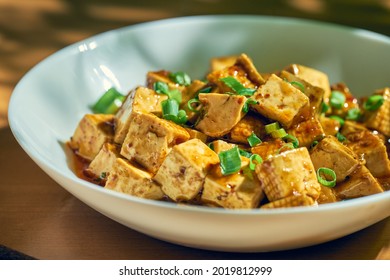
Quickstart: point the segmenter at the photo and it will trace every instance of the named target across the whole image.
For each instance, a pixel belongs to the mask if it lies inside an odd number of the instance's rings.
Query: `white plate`
[[[210,57],[237,54],[245,51],[252,58],[259,71],[264,72],[279,69],[291,63],[297,63],[320,69],[329,74],[331,82],[345,81],[356,95],[370,94],[374,89],[390,86],[390,38],[366,31],[302,20],[259,16],[201,16],[197,17],[178,18],[146,23],[108,32],[67,47],[44,60],[26,74],[14,90],[9,107],[9,122],[16,139],[27,153],[45,172],[76,197],[103,214],[131,228],[157,238],[186,246],[225,251],[268,251],[295,248],[316,244],[341,237],[371,225],[390,215],[390,192],[313,208],[298,208],[265,210],[228,210],[191,206],[181,206],[164,202],[146,200],[107,190],[79,179],[68,166],[63,145],[73,133],[78,122],[102,93],[112,85],[124,93],[137,85],[144,84],[147,71],[165,69],[175,71],[184,70],[194,77],[201,78],[208,71]]]

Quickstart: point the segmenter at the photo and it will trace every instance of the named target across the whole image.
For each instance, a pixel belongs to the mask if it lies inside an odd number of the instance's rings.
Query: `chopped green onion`
[[[363,104],[363,108],[368,111],[375,111],[381,107],[383,105],[384,101],[384,97],[380,95],[371,95]]]
[[[249,111],[249,105],[258,104],[258,101],[254,100],[255,99],[248,98],[245,103],[242,109],[243,112],[246,113]]]
[[[256,135],[253,131],[250,136],[247,139],[248,142],[251,147],[253,147],[261,143],[262,143],[261,139],[258,137]]]
[[[269,134],[274,131],[280,129],[280,126],[278,122],[276,122],[269,124],[265,125],[265,130],[267,134]]]
[[[298,89],[302,90],[300,91],[304,93],[305,92],[305,88],[303,84],[297,81],[288,82],[292,85],[294,85],[298,87],[300,88]]]
[[[321,105],[321,113],[326,113],[329,109],[329,105],[324,102],[322,102]]]
[[[250,162],[249,164],[250,170],[254,171],[257,164],[261,164],[263,161],[262,157],[261,156],[257,154],[253,154],[250,158]],[[255,163],[256,162],[258,163]]]
[[[240,156],[239,149],[236,145],[234,148],[224,151],[220,152],[218,155],[219,157],[221,170],[223,175],[229,175],[238,172],[241,168],[241,160]]]
[[[107,90],[91,108],[94,113],[109,114],[115,114],[121,106],[124,100],[125,100],[125,96],[120,93],[114,88],[109,88],[111,89]]]
[[[164,82],[158,81],[154,83],[154,89],[157,93],[162,94],[164,94],[168,96],[168,98],[173,99],[174,99],[180,104],[182,100],[182,96],[181,92],[177,89],[170,90],[168,84]]]
[[[294,148],[294,147],[293,143],[288,143],[284,144],[281,148],[280,147],[276,153],[279,154],[283,151],[288,150],[293,150]]]
[[[336,172],[329,168],[322,167],[317,169],[317,178],[319,183],[327,187],[334,187],[336,184]],[[329,179],[328,181],[327,177],[331,177],[330,181]]]
[[[246,88],[237,80],[234,77],[230,76],[226,76],[228,77],[221,78],[220,81],[221,81],[226,85],[232,89],[233,89],[233,91],[240,95],[248,96],[252,96],[256,91],[256,89]]]
[[[214,143],[212,142],[208,143],[207,145],[210,149],[214,151]]]
[[[153,86],[155,91],[160,94],[168,94],[169,90],[169,87],[167,83],[159,81],[155,82]]]
[[[288,134],[284,136],[283,139],[284,140],[285,140],[292,143],[294,148],[298,148],[299,146],[299,140],[294,136],[290,134]]]
[[[345,122],[344,119],[341,118],[341,117],[334,115],[330,116],[329,117],[329,118],[335,120],[339,122],[341,128],[343,126]]]
[[[344,104],[346,99],[345,95],[342,92],[335,90],[331,92],[330,100],[330,104],[333,108],[337,109],[341,109],[342,108]]]
[[[187,102],[187,106],[190,111],[197,113],[200,111],[194,108],[197,107],[201,104],[199,100],[200,99],[194,98],[192,99],[191,99]],[[194,106],[196,107],[192,106],[193,103],[197,103],[199,105]]]
[[[337,137],[338,141],[343,142],[347,139],[346,138],[344,135],[339,132],[336,133],[336,139]]]
[[[174,99],[168,99],[161,102],[163,119],[170,120],[178,124],[183,124],[187,122],[187,118],[186,114],[184,110],[179,110],[179,103]]]
[[[314,148],[319,142],[316,140],[312,142],[310,146],[310,149]]]
[[[169,74],[169,78],[174,82],[180,85],[182,85],[187,86],[191,84],[191,79],[189,75],[184,72],[180,71],[179,72],[171,73]]]
[[[350,120],[354,120],[355,121],[359,119],[361,115],[360,110],[359,108],[353,108],[349,110],[348,111],[346,117],[346,119]]]
[[[249,152],[242,149],[239,149],[239,151],[240,155],[245,157],[250,158],[252,155],[253,154]]]
[[[208,87],[206,87],[199,90],[198,93],[210,93],[212,89],[212,87],[210,86]]]
[[[288,135],[286,131],[285,132],[284,128],[280,128],[280,129],[272,131],[271,134],[271,135],[274,139],[281,138],[282,138]]]

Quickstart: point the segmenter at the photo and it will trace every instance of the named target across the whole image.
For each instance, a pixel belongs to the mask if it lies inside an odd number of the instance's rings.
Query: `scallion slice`
[[[327,187],[334,187],[336,184],[336,175],[335,171],[329,168],[322,167],[317,169],[317,179],[319,183]],[[331,177],[330,178],[330,179],[327,178]]]
[[[178,124],[183,124],[187,122],[187,118],[186,114],[184,110],[179,110],[179,103],[174,99],[168,99],[161,102],[163,119],[170,120]]]
[[[341,117],[334,115],[330,116],[329,117],[329,118],[335,120],[339,122],[341,128],[343,126],[345,122],[344,119],[341,118]]]
[[[191,84],[191,80],[190,76],[186,73],[181,71],[178,72],[170,73],[169,76],[170,79],[174,82],[180,85],[182,85],[187,86]]]
[[[241,160],[239,150],[240,149],[236,146],[231,149],[224,151],[220,152],[218,155],[219,157],[221,170],[223,175],[228,175],[233,174],[237,172],[241,169]]]
[[[333,108],[337,109],[341,109],[342,108],[344,104],[346,99],[345,95],[342,92],[335,90],[331,92],[330,100],[330,104]]]
[[[303,94],[305,90],[305,89],[304,85],[301,83],[297,81],[294,81],[290,82],[290,84],[295,86],[299,87],[300,90]]]
[[[298,148],[299,146],[299,140],[294,136],[290,134],[288,134],[284,136],[283,139],[284,140],[288,142],[292,143],[292,144],[294,148]]]
[[[245,103],[242,109],[243,112],[246,113],[249,111],[249,105],[259,104],[257,103],[259,102],[253,99],[249,98],[248,98]]]
[[[329,105],[324,102],[322,102],[321,105],[321,113],[326,113],[329,109]]]
[[[358,108],[353,108],[349,110],[348,111],[346,117],[347,120],[352,120],[357,121],[360,117],[361,116],[360,109]]]
[[[280,129],[280,126],[278,122],[276,122],[269,124],[265,125],[265,130],[267,134],[269,134],[274,131]]]
[[[240,155],[244,157],[249,158],[252,156],[252,153],[249,152],[242,149],[239,149],[239,151]]]
[[[200,111],[196,109],[197,106],[198,108],[200,104],[201,104],[198,98],[192,98],[194,99],[190,99],[187,103],[187,106],[190,111],[197,113]],[[196,105],[195,106],[195,107],[191,104],[198,104]]]
[[[114,88],[109,88],[111,89],[107,90],[91,108],[94,113],[99,114],[97,113],[104,114],[115,114],[121,106],[125,98],[125,96],[120,93]]]
[[[280,128],[280,129],[275,130],[271,132],[271,136],[275,139],[280,138],[282,138],[288,135],[286,131],[285,132],[284,128]]]
[[[221,78],[220,81],[221,81],[235,92],[240,95],[248,96],[252,96],[256,91],[256,89],[246,88],[241,84],[238,80],[231,76],[226,76],[228,77]]]
[[[339,132],[336,133],[336,138],[337,138],[339,142],[344,142],[346,139],[346,137],[342,134]]]
[[[154,87],[153,85],[155,91],[160,94],[164,94],[168,96],[168,98],[173,99],[174,99],[180,104],[182,100],[182,96],[181,92],[177,89],[169,89],[169,87],[167,83],[159,81],[158,81],[154,83]]]
[[[310,146],[310,149],[314,148],[319,142],[316,140],[312,142]]]
[[[261,156],[257,154],[253,154],[250,158],[250,162],[249,164],[250,170],[254,171],[257,164],[261,164],[263,161],[262,157]]]
[[[279,154],[284,151],[288,150],[292,150],[294,149],[294,145],[291,143],[288,143],[284,144],[281,148],[280,147],[276,153],[277,154]]]
[[[258,137],[256,135],[253,131],[250,136],[247,139],[248,142],[251,147],[253,147],[261,143],[262,143],[261,139]]]
[[[363,104],[363,108],[368,111],[375,111],[381,107],[383,105],[384,101],[384,97],[380,95],[371,95]]]

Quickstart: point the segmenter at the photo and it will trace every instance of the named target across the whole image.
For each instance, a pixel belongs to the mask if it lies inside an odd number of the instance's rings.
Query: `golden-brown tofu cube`
[[[265,125],[263,121],[258,117],[253,114],[247,114],[232,128],[228,136],[229,140],[235,143],[246,144],[247,146],[248,142],[247,138],[253,133],[258,137],[261,139],[266,135],[265,130]]]
[[[114,134],[114,115],[98,114],[86,114],[80,121],[73,135],[70,140],[69,144],[72,149],[79,155],[84,158],[88,160],[93,160],[100,150],[104,143],[112,141]]]
[[[208,146],[198,139],[192,139],[188,141],[174,146],[171,152],[167,156],[153,179],[160,184],[164,193],[174,201],[188,201],[193,199],[198,195],[202,188],[206,176],[210,168],[219,162],[219,159],[216,153],[211,150]]]
[[[195,138],[200,140],[205,143],[207,142],[208,136],[205,134],[197,130],[186,127],[185,128],[185,129],[189,134],[190,139],[194,139]]]
[[[120,157],[119,150],[120,152],[120,148],[118,145],[110,143],[105,143],[99,152],[89,165],[85,172],[89,177],[98,179],[99,178],[104,180],[109,174],[116,160],[116,158]]]
[[[312,141],[317,141],[323,138],[325,135],[324,131],[321,124],[317,118],[316,116],[314,117],[309,119],[301,122],[293,126],[289,129],[288,128],[288,133],[294,136],[298,139],[299,143],[299,146],[303,147],[308,147],[314,142]]]
[[[359,132],[351,133],[346,135],[347,139],[349,140],[346,145],[350,148],[359,156],[365,160],[365,166],[369,169],[373,176],[378,177],[383,177],[390,176],[390,161],[388,158],[386,147],[382,140],[378,136],[367,130],[363,130]]]
[[[331,118],[325,117],[327,116],[321,115],[319,119],[325,135],[330,135],[335,136],[339,131],[341,127],[340,123],[336,120]]]
[[[285,70],[295,75],[301,79],[313,85],[314,86],[322,88],[324,91],[324,100],[327,104],[329,101],[330,93],[331,93],[329,80],[328,76],[324,73],[316,69],[301,65],[297,64],[292,64],[288,66],[287,66]]]
[[[225,141],[221,140],[214,140],[214,141],[210,143],[210,146],[215,153],[218,154],[223,151],[225,151],[231,149],[237,145],[230,143],[229,143]]]
[[[170,151],[174,145],[187,141],[190,137],[187,131],[179,125],[161,118],[149,113],[133,113],[129,126],[128,132],[122,146],[121,155],[131,161],[135,161],[142,166],[148,171],[155,174],[164,160],[166,156]]]
[[[246,88],[256,89],[259,86],[264,83],[264,79],[262,77],[258,72],[250,58],[245,54],[241,54],[237,59],[234,65],[211,72],[207,76],[207,80],[217,85],[221,93],[232,92],[232,89],[219,79],[230,76],[234,78],[242,84]]]
[[[352,150],[341,143],[336,137],[332,136],[327,136],[316,145],[311,151],[310,155],[314,166],[316,170],[319,168],[323,167],[332,169],[336,175],[336,182],[340,182],[344,181],[346,177],[350,175],[359,165],[359,161],[357,156]]]
[[[121,107],[116,114],[115,127],[115,134],[114,141],[119,144],[122,144],[126,136],[132,116],[132,112],[147,112],[155,114],[161,117],[162,111],[161,102],[167,99],[167,95],[161,94],[157,94],[154,90],[144,87],[137,87],[129,93]]]
[[[185,88],[185,86],[177,84],[169,78],[170,71],[161,70],[159,71],[150,71],[147,73],[146,82],[146,86],[151,89],[154,89],[154,84],[157,82],[161,82],[166,83],[171,90],[177,89],[182,93]]]
[[[164,196],[160,186],[153,181],[151,174],[132,164],[128,161],[121,158],[117,158],[109,175],[106,183],[105,188],[113,190],[135,196],[148,199],[159,200],[163,198]]]
[[[365,125],[371,129],[376,130],[380,132],[390,138],[390,88],[385,88],[375,92],[374,94],[383,96],[385,102],[376,110],[371,112],[366,110],[365,115],[365,119],[366,117]]]
[[[201,201],[206,204],[214,205],[220,207],[232,209],[241,209],[256,208],[264,197],[264,195],[259,181],[249,168],[249,159],[242,157],[242,166],[240,172],[225,176],[219,171],[220,167],[216,166],[210,171],[205,180],[201,197]],[[247,172],[243,171],[247,168]]]
[[[259,180],[262,182],[263,189],[267,197],[270,202],[284,198],[293,195],[305,194],[311,197],[315,200],[318,198],[321,190],[320,185],[317,180],[316,173],[307,148],[303,147],[284,152],[269,158],[262,163],[257,165],[255,170]]]
[[[343,182],[337,185],[334,189],[336,196],[340,199],[348,199],[366,196],[383,192],[383,189],[378,182],[372,175],[368,169],[363,165],[359,165],[359,167]]]
[[[321,185],[321,192],[319,198],[317,199],[317,203],[320,204],[333,203],[338,201],[339,200],[336,195],[334,189],[334,188]]]
[[[233,55],[231,56],[215,57],[211,58],[210,63],[210,72],[222,70],[223,69],[234,65],[238,57],[237,55]]]
[[[309,206],[311,206],[316,205],[315,200],[311,197],[305,194],[301,194],[297,195],[291,195],[287,197],[283,198],[264,204],[259,208],[263,209],[284,208],[290,207]]]
[[[283,126],[287,128],[291,126],[295,117],[300,114],[302,109],[308,106],[309,102],[309,98],[298,89],[293,86],[276,75],[272,74],[265,84],[258,88],[258,89],[252,98],[259,103],[252,105],[252,109],[264,116],[273,120],[280,122]]]
[[[281,150],[282,152],[282,147],[286,144],[282,139],[278,138],[277,139],[273,139],[268,141],[263,142],[251,148],[251,150],[252,154],[256,154],[260,155],[263,159],[267,159],[272,156],[279,154]]]
[[[246,101],[246,97],[239,95],[234,95],[214,93],[210,93],[206,94],[199,94],[199,99],[203,106],[204,111],[200,120],[195,127],[205,134],[211,137],[219,137],[226,134],[242,119],[245,114],[242,110]]]

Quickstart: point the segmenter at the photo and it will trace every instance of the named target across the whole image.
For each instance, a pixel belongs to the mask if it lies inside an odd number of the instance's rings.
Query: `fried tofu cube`
[[[316,173],[307,148],[303,147],[284,152],[269,158],[262,163],[257,165],[255,170],[259,180],[262,182],[262,187],[269,201],[271,202],[294,195],[300,195],[305,194],[316,200],[319,196],[321,189],[320,185],[317,180]]]
[[[222,70],[223,69],[234,65],[237,60],[238,56],[237,55],[233,55],[231,56],[215,57],[211,58],[210,63],[210,72]]]
[[[222,140],[214,140],[210,145],[213,151],[217,154],[218,154],[223,151],[225,151],[231,149],[237,145],[230,143],[229,143]]]
[[[289,83],[274,74],[272,74],[265,84],[258,88],[258,89],[251,99],[257,100],[257,104],[252,105],[252,109],[264,116],[273,120],[280,122],[284,127],[289,128],[292,124],[295,117],[300,114],[303,108],[307,107],[309,103],[309,99],[306,95]]]
[[[247,146],[248,142],[247,138],[253,133],[261,139],[266,135],[265,130],[265,125],[260,118],[257,117],[252,114],[247,114],[232,128],[228,136],[229,140],[235,143],[246,144]]]
[[[246,97],[239,95],[234,95],[214,93],[210,93],[206,94],[199,94],[199,99],[203,106],[203,114],[199,122],[197,123],[196,128],[205,134],[211,137],[220,137],[226,134],[242,119],[245,114],[242,110],[246,101]]]
[[[335,136],[339,131],[341,127],[340,123],[336,120],[331,118],[329,118],[324,115],[323,115],[321,116],[320,116],[319,120],[325,135],[331,135]]]
[[[242,84],[246,88],[250,88],[254,89],[264,83],[264,79],[258,72],[256,68],[250,58],[245,54],[241,54],[233,65],[222,69],[213,71],[207,75],[207,80],[217,85],[221,92],[221,93],[230,92],[233,90],[225,84],[221,79],[229,76],[234,78]]]
[[[324,73],[316,69],[301,65],[297,64],[291,64],[285,68],[285,70],[295,75],[301,79],[313,85],[314,86],[322,88],[324,91],[324,100],[327,104],[331,93],[329,80],[328,76]]]
[[[359,161],[357,156],[352,150],[341,143],[336,137],[332,136],[327,136],[322,140],[312,149],[310,154],[315,170],[322,167],[329,168],[335,171],[336,175],[336,182],[338,183],[344,181],[346,177],[350,175],[359,165]]]
[[[264,197],[264,194],[259,181],[255,175],[253,175],[249,168],[249,159],[242,157],[242,166],[240,172],[225,176],[221,174],[219,166],[215,166],[206,177],[203,188],[201,199],[203,203],[230,209],[245,209],[256,208]],[[246,168],[249,173],[243,172]]]
[[[288,128],[288,133],[294,136],[298,139],[299,143],[299,146],[303,147],[309,147],[313,142],[314,141],[322,139],[325,135],[325,133],[323,129],[321,124],[317,118],[318,117],[314,117],[307,120],[301,122],[293,126],[289,129]]]
[[[337,185],[334,189],[336,196],[340,199],[348,199],[366,196],[374,194],[381,193],[384,191],[378,182],[372,175],[368,169],[363,165],[359,165],[359,167],[343,182]]]
[[[285,143],[282,139],[278,138],[277,139],[273,139],[268,141],[263,142],[251,148],[251,150],[252,154],[256,154],[260,155],[263,159],[267,159],[272,156],[278,154],[281,150]]]
[[[385,88],[373,93],[376,95],[382,95],[384,99],[384,103],[376,110],[372,112],[368,111],[365,112],[365,119],[366,117],[365,125],[369,128],[380,132],[390,138],[390,88]]]
[[[180,91],[182,93],[185,88],[185,86],[180,85],[171,80],[169,76],[170,72],[168,71],[163,70],[159,71],[150,71],[147,73],[146,82],[146,86],[151,89],[154,89],[154,84],[157,82],[161,82],[166,83],[171,90],[176,89]]]
[[[291,195],[287,197],[283,198],[264,204],[259,208],[263,209],[284,208],[292,207],[307,206],[311,206],[316,205],[315,200],[311,197],[305,194],[301,194],[299,195]]]
[[[167,155],[174,145],[187,141],[190,137],[187,131],[179,125],[161,118],[149,113],[133,113],[133,116],[130,121],[128,132],[124,141],[120,152],[122,156],[131,161],[135,161],[142,166],[149,172],[155,174]]]
[[[160,186],[152,180],[152,175],[139,167],[122,158],[117,158],[109,175],[106,183],[105,188],[117,191],[123,193],[143,198],[155,200],[159,200],[163,198],[164,194],[162,191]]]
[[[161,117],[162,111],[161,102],[167,99],[167,95],[157,94],[154,90],[144,87],[137,87],[128,94],[124,102],[121,107],[116,114],[115,125],[115,134],[114,141],[119,144],[122,144],[126,136],[132,116],[132,112],[147,112],[155,114]]]
[[[333,203],[339,201],[335,193],[334,188],[328,187],[321,185],[321,192],[319,198],[317,199],[317,203],[320,204]]]
[[[198,195],[202,188],[206,176],[209,170],[213,165],[218,164],[219,159],[216,153],[211,150],[208,146],[198,139],[192,139],[188,141],[174,146],[171,152],[167,156],[153,179],[160,184],[164,193],[174,201],[188,201],[193,199]]]
[[[284,79],[290,83],[298,89],[301,90],[309,99],[311,111],[316,114],[320,114],[321,112],[321,106],[324,96],[324,89],[320,87],[316,86],[313,85],[306,81],[291,73],[284,70],[280,73],[280,78]],[[303,87],[303,92],[302,90],[302,89],[299,85],[300,83]]]
[[[370,171],[374,177],[383,177],[390,176],[390,161],[387,155],[387,150],[385,145],[381,139],[378,136],[367,130],[363,130],[359,132],[351,133],[346,135],[347,139],[349,140],[346,145],[350,148],[359,156],[365,160],[365,165]]]
[[[185,130],[189,133],[190,139],[194,139],[195,138],[200,140],[205,143],[207,142],[208,136],[205,134],[197,130],[186,127],[185,126]]]
[[[111,143],[105,143],[99,152],[89,165],[85,172],[89,177],[99,179],[99,178],[103,180],[107,178],[117,158],[120,157],[119,150],[120,152],[120,148],[118,145]]]
[[[99,152],[104,143],[112,141],[114,136],[114,115],[100,114],[86,114],[80,121],[73,135],[70,140],[69,144],[72,149],[80,156],[86,159],[92,161]]]

